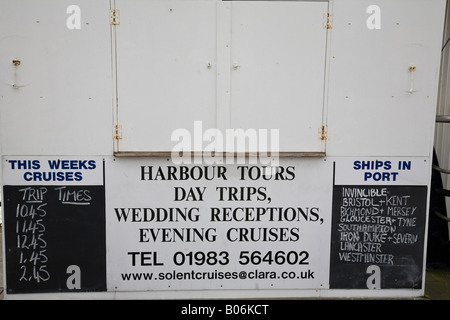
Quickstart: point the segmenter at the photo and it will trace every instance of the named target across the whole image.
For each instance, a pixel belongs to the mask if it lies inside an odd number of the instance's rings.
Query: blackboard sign
[[[330,274],[330,289],[378,289],[403,288],[420,289],[422,285],[424,238],[427,196],[427,186],[396,186],[340,185],[334,187],[333,196]]]
[[[8,294],[21,293],[91,291],[106,291],[106,255],[105,232],[105,190],[104,185],[93,186],[89,185],[54,185],[19,186],[6,185],[3,190],[4,198],[4,220],[6,271],[6,289]]]

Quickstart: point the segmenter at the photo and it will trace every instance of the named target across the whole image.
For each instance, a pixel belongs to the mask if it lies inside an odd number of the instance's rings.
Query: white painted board
[[[194,120],[202,121],[204,128],[214,128],[216,120],[215,104],[216,100],[216,61],[216,1],[140,1],[116,1],[116,6],[120,11],[120,24],[116,28],[117,62],[118,123],[122,126],[122,139],[120,140],[119,151],[170,151],[174,145],[171,140],[172,132],[180,127],[192,130]]]
[[[366,0],[343,0],[333,2],[332,33],[329,73],[328,108],[327,120],[328,128],[327,154],[341,156],[351,155],[360,156],[389,156],[394,154],[400,156],[430,156],[432,152],[441,48],[444,16],[445,12],[445,1],[435,0],[431,1],[405,0],[394,1],[386,0],[378,1],[380,29],[369,28],[374,11],[366,12],[373,2]],[[414,72],[410,72],[410,66],[416,67]]]
[[[279,139],[276,151],[289,152],[323,152],[325,147],[319,135],[323,122],[327,30],[326,26],[327,2],[294,1],[290,2],[220,2],[206,0],[202,1],[116,1],[116,7],[120,12],[120,25],[115,26],[117,82],[117,124],[121,126],[122,135],[116,151],[171,151],[176,144],[172,139],[173,132],[179,128],[193,131],[194,121],[201,121],[204,130],[219,129],[224,136],[226,129],[279,130]],[[257,151],[261,149],[248,146],[245,151]],[[227,152],[239,151],[224,146]],[[193,146],[190,151],[203,151]]]
[[[80,29],[68,29],[67,20],[71,21],[72,10],[66,11],[73,3],[69,1],[54,1],[50,0],[34,1],[21,0],[19,1],[1,1],[0,6],[0,121],[2,150],[4,154],[27,155],[47,154],[70,155],[111,153],[112,99],[111,41],[109,19],[109,1],[92,1],[81,0],[76,3],[80,9]],[[13,60],[21,61],[19,65],[15,66]]]
[[[231,62],[238,69],[231,71],[231,128],[278,129],[280,137],[280,151],[297,151],[318,152],[325,151],[324,144],[318,133],[323,123],[327,31],[326,26],[327,2],[276,2],[272,1],[260,2],[238,2],[232,2],[231,27]]]

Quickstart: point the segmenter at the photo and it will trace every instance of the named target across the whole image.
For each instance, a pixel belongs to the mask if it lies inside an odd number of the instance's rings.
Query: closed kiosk
[[[274,298],[420,297],[424,295],[427,232],[434,132],[446,3],[442,0],[350,0],[302,1],[138,0],[58,1],[0,1],[0,129],[1,134],[5,299],[57,298],[61,299]]]

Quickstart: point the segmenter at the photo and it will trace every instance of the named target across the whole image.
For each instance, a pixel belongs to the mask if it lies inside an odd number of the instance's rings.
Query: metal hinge
[[[113,25],[120,25],[120,11],[117,9],[111,9],[110,12],[110,24]]]
[[[120,125],[115,125],[113,128],[113,138],[114,140],[118,140],[122,139],[122,126]]]
[[[319,128],[319,138],[322,140],[327,140],[327,129],[328,129],[326,125],[324,125]]]
[[[331,29],[332,27],[332,15],[328,13],[324,13],[323,16],[323,28],[326,29]]]

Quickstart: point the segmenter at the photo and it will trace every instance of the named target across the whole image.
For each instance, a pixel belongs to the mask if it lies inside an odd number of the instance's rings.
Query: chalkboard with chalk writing
[[[403,288],[420,289],[422,285],[424,241],[427,195],[427,186],[346,186],[334,186],[333,195],[330,272],[330,289],[378,289]]]
[[[4,198],[4,221],[6,272],[6,289],[8,294],[20,293],[90,291],[106,291],[105,199],[105,189],[103,185],[99,186],[7,186],[3,188]]]

